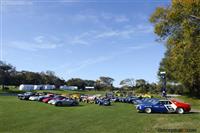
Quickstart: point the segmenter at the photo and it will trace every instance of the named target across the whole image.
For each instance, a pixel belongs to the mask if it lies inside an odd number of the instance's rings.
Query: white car
[[[29,97],[29,100],[34,101],[39,101],[40,98],[45,96],[45,94],[43,93],[37,93],[34,95]]]
[[[58,100],[55,99],[50,100],[48,103],[54,105],[55,105],[56,102],[60,100],[56,99]]]
[[[38,100],[40,96],[31,96],[30,95],[29,100],[34,101],[38,101]]]
[[[47,102],[50,104],[56,105],[55,104],[56,102],[60,100],[66,99],[66,97],[60,96],[55,96],[54,98]]]

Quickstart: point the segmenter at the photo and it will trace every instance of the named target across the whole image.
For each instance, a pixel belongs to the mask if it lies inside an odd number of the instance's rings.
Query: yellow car
[[[81,97],[80,93],[76,93],[72,94],[69,94],[69,97],[73,99],[80,99],[80,95]]]
[[[154,97],[148,94],[138,94],[135,96],[143,98],[151,98]]]

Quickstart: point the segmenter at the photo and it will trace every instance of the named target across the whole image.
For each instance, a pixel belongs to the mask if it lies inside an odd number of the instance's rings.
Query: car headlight
[[[138,106],[137,104],[136,109],[142,109],[142,108],[139,104]]]

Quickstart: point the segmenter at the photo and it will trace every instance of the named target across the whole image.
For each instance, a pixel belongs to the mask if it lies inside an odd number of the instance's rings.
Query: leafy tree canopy
[[[158,7],[155,11],[150,18],[150,22],[154,23],[154,31],[158,36],[160,41],[166,42],[166,46],[167,50],[163,59],[160,64],[159,72],[163,70],[167,72],[167,79],[171,81],[181,83],[187,88],[188,88],[191,95],[196,95],[200,96],[200,0],[172,0],[171,6],[167,7]]]

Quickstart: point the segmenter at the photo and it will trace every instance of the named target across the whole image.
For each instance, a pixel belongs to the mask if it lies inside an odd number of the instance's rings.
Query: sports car
[[[38,101],[42,102],[43,100],[43,99],[47,98],[52,97],[55,95],[53,94],[45,94],[47,95],[40,96],[38,97]]]
[[[74,106],[79,105],[78,101],[75,100],[70,98],[64,98],[66,99],[58,100],[53,104],[56,106]]]
[[[27,92],[23,94],[18,94],[18,98],[21,100],[28,100],[30,96],[34,96],[36,94],[33,92]]]
[[[110,106],[111,104],[110,100],[105,98],[101,99],[98,99],[94,102],[97,104],[105,106]]]
[[[138,111],[139,112],[143,112],[150,113],[154,112],[165,113],[173,113],[173,112],[175,113],[182,114],[190,111],[191,109],[190,105],[187,103],[180,102],[175,100],[160,100],[156,101],[156,100],[152,102],[143,102],[143,103],[136,106],[136,108]]]
[[[29,97],[29,100],[34,101],[38,101],[41,96],[45,96],[45,94],[43,93],[37,93],[34,95]]]
[[[67,97],[64,97],[59,95],[57,96],[56,96],[49,101],[48,102],[49,104],[53,104],[54,105],[57,101],[65,99]]]
[[[42,102],[47,103],[48,103],[48,101],[52,100],[52,99],[57,96],[53,95],[49,95],[49,96],[44,98],[42,101]]]

